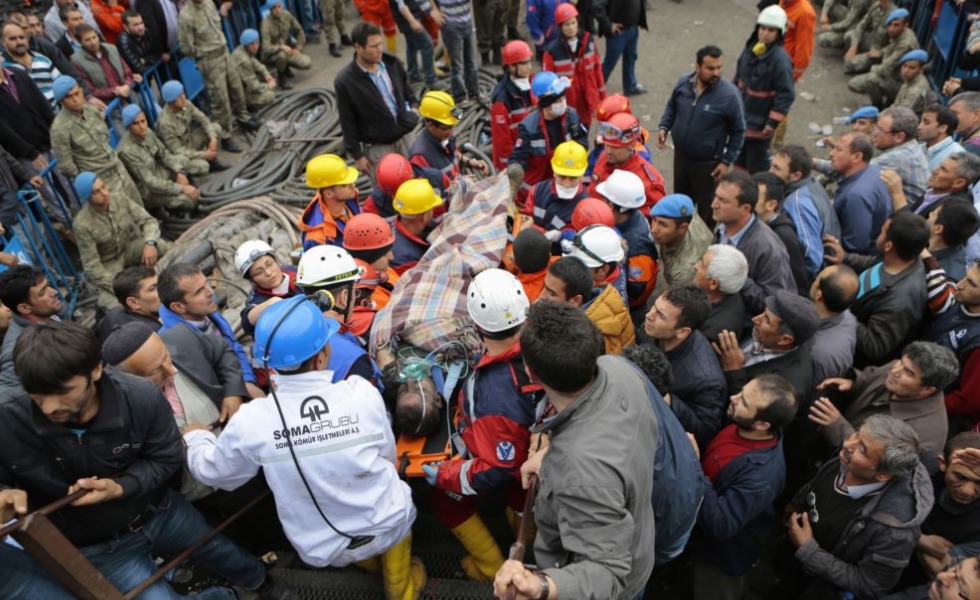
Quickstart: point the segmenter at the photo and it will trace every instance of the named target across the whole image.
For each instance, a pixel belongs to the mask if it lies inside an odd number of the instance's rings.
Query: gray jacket
[[[779,290],[784,290],[796,293],[796,287],[790,267],[789,256],[784,244],[771,228],[756,217],[747,225],[748,229],[739,241],[737,247],[744,255],[748,263],[748,277],[741,291],[749,317],[762,313],[765,307],[765,298]],[[720,231],[715,231],[715,243],[720,243]]]
[[[551,421],[532,430],[550,433],[550,446],[541,465],[539,491],[534,508],[538,531],[535,546],[536,562],[556,583],[562,597],[580,599],[629,600],[643,589],[654,565],[654,514],[651,499],[653,483],[653,465],[658,439],[657,420],[647,399],[646,383],[642,375],[628,361],[618,356],[602,356],[598,362],[598,374],[592,387]]]
[[[856,343],[858,322],[848,309],[843,312],[826,318],[821,321],[819,329],[814,335],[811,347],[811,358],[813,365],[813,383],[818,384],[825,379],[835,377],[841,377],[852,365]]]
[[[173,362],[177,369],[189,377],[216,405],[220,409],[224,397],[235,396],[248,397],[238,356],[232,347],[224,338],[212,335],[203,335],[192,330],[188,325],[181,323],[167,329],[159,334],[170,351]]]
[[[14,368],[13,355],[14,348],[19,337],[24,329],[32,325],[32,323],[16,314],[13,314],[8,329],[4,335],[2,345],[0,348],[0,389],[9,388],[21,389],[21,385]]]

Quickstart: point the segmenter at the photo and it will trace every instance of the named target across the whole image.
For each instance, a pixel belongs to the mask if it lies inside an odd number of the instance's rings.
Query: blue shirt
[[[395,96],[392,82],[387,72],[387,68],[383,62],[379,62],[377,71],[373,72],[369,70],[361,68],[367,73],[373,83],[379,91],[385,103],[392,115],[397,118],[398,114],[397,103]]]
[[[885,221],[892,212],[892,202],[885,183],[880,179],[880,168],[870,164],[867,168],[852,175],[841,179],[835,199],[834,208],[840,221],[842,233],[840,241],[845,251],[867,255],[876,254],[875,241]]]

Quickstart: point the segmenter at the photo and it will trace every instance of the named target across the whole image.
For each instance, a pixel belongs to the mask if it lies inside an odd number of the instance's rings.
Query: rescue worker
[[[584,147],[588,147],[588,132],[582,125],[576,110],[568,107],[564,94],[570,85],[568,78],[560,78],[552,72],[542,71],[536,75],[532,83],[532,90],[538,101],[538,110],[532,112],[519,123],[513,150],[508,160],[507,172],[513,184],[519,181],[518,205],[522,203],[534,185],[553,176],[550,163],[554,148],[565,141],[575,140]]]
[[[792,61],[781,44],[787,21],[786,13],[778,6],[769,6],[759,13],[756,23],[756,29],[750,37],[738,61],[734,82],[742,93],[745,119],[745,141],[735,165],[752,173],[769,170],[768,152],[775,130],[787,116],[795,98]]]
[[[369,338],[374,319],[379,309],[373,299],[373,295],[379,284],[382,275],[368,263],[359,259],[355,259],[361,277],[355,284],[353,306],[351,313],[349,331],[366,345]]]
[[[854,67],[851,72],[869,71],[852,77],[848,82],[848,88],[853,92],[870,96],[871,103],[880,108],[885,108],[890,105],[902,84],[902,59],[909,53],[917,49],[919,45],[915,32],[909,28],[909,13],[907,9],[897,9],[890,14],[886,22],[887,44],[874,56],[876,64],[870,65],[868,69]]]
[[[260,28],[262,46],[261,61],[273,69],[281,89],[291,89],[286,80],[291,74],[290,69],[309,70],[312,64],[312,58],[302,51],[306,43],[306,36],[302,26],[290,12],[283,8],[283,0],[270,0],[267,6],[269,13],[262,21]]]
[[[109,143],[109,130],[101,111],[86,102],[81,86],[71,76],[60,76],[54,82],[52,87],[55,100],[63,107],[55,117],[50,129],[50,137],[52,149],[58,160],[58,168],[66,176],[74,178],[83,172],[90,171],[96,173],[108,187],[116,198],[129,200],[143,207],[143,202],[138,189],[118,156]]]
[[[592,225],[580,231],[566,247],[564,255],[577,257],[587,268],[593,279],[593,288],[612,287],[618,292],[624,305],[627,303],[626,286],[626,274],[622,266],[625,256],[622,237],[616,229],[602,225]]]
[[[246,104],[252,110],[259,109],[273,102],[275,98],[275,90],[278,86],[282,89],[292,89],[283,78],[277,80],[255,56],[259,50],[259,33],[253,29],[245,29],[239,37],[239,45],[232,54],[232,62],[240,78],[246,97]]]
[[[412,144],[409,154],[411,164],[421,167],[426,167],[439,170],[442,175],[442,187],[447,188],[460,176],[462,164],[481,171],[485,174],[489,173],[488,167],[483,161],[464,157],[459,150],[454,129],[464,113],[458,109],[451,95],[447,92],[430,90],[422,96],[419,106],[419,114],[424,120],[424,127]]]
[[[257,131],[262,125],[250,115],[247,109],[245,95],[239,77],[234,74],[234,70],[221,22],[222,18],[214,2],[210,0],[189,0],[178,13],[180,53],[195,59],[196,65],[204,80],[214,120],[221,125],[222,140],[230,140],[234,120],[245,129]],[[226,13],[230,4],[222,4],[222,12]]]
[[[616,170],[624,170],[634,173],[643,181],[645,192],[645,204],[640,209],[644,216],[648,215],[651,207],[666,195],[663,177],[652,164],[638,153],[636,148],[643,135],[637,118],[628,112],[622,112],[613,116],[606,122],[600,122],[599,131],[604,147],[594,166],[589,190],[590,196],[596,196],[597,186],[609,177]]]
[[[221,135],[221,127],[210,119],[187,99],[182,82],[173,80],[165,83],[161,89],[161,97],[166,105],[159,115],[156,127],[156,134],[172,153],[190,159],[200,159],[208,162],[212,171],[221,171],[229,168],[218,159],[218,148]],[[221,147],[228,152],[241,152],[242,148],[229,138],[221,140]]]
[[[74,187],[77,198],[83,205],[72,223],[81,261],[88,280],[98,288],[98,306],[107,310],[119,305],[114,293],[112,283],[114,276],[128,266],[143,265],[153,267],[170,247],[170,243],[160,239],[159,223],[139,205],[121,197],[113,197],[108,187],[101,178],[92,172],[82,172],[75,178]]]
[[[529,45],[522,40],[513,40],[504,45],[502,51],[503,73],[495,85],[490,98],[491,105],[490,110],[492,141],[492,159],[496,168],[501,171],[506,167],[516,141],[518,125],[530,114],[534,107],[534,100],[531,94],[531,77],[533,70],[532,60],[534,55]]]
[[[339,325],[334,321],[321,318],[317,306],[299,296],[276,304],[264,313],[257,325],[253,355],[264,367],[278,370],[277,389],[270,396],[246,403],[226,425],[220,437],[214,437],[207,424],[189,423],[183,430],[189,471],[199,482],[232,490],[257,475],[261,468],[274,495],[285,533],[306,565],[342,567],[379,556],[387,600],[410,600],[417,597],[427,580],[421,560],[411,557],[411,528],[416,515],[409,486],[399,479],[395,463],[395,442],[383,400],[377,390],[361,378],[333,382],[328,364]],[[318,423],[321,433],[305,436],[291,432],[307,430],[311,421]],[[317,460],[323,452],[330,452],[332,460]],[[312,526],[317,517],[325,523]]]
[[[318,191],[297,220],[297,225],[302,233],[304,251],[322,244],[342,245],[344,232],[347,222],[355,215],[360,213],[357,190],[354,184],[359,174],[358,170],[349,166],[338,155],[324,154],[309,160],[306,169],[306,183],[308,187]]]
[[[600,224],[609,227],[614,227],[615,225],[613,212],[606,202],[597,198],[589,197],[579,202],[572,214],[571,221],[572,229],[577,232],[581,231],[591,225]]]
[[[209,168],[205,160],[189,160],[171,153],[149,127],[146,117],[139,105],[133,103],[122,110],[123,124],[128,130],[117,146],[118,155],[136,183],[147,209],[164,208],[190,209],[196,206],[201,192],[189,182],[188,174],[199,175],[206,174]]]
[[[427,482],[436,488],[430,496],[430,503],[436,517],[451,530],[467,551],[459,564],[470,579],[489,582],[504,561],[504,556],[476,510],[478,499],[500,490],[506,498],[509,520],[516,521],[523,508],[525,493],[521,485],[520,467],[527,460],[530,442],[529,427],[534,424],[536,407],[543,395],[541,387],[531,382],[524,367],[519,339],[529,306],[523,287],[514,275],[500,269],[488,269],[478,274],[469,284],[466,295],[468,313],[487,349],[478,359],[474,369],[462,386],[455,421],[456,432],[462,441],[460,455],[439,463],[422,465]]]
[[[393,206],[394,196],[401,185],[412,178],[426,178],[441,197],[446,195],[443,185],[443,175],[439,170],[428,167],[422,167],[412,164],[407,158],[397,153],[388,153],[378,163],[375,175],[376,185],[362,207],[363,212],[375,213],[386,219],[396,216]]]
[[[632,114],[629,98],[620,93],[616,93],[608,96],[601,102],[596,110],[596,119],[600,124],[609,122],[612,117],[621,113],[627,113]],[[595,142],[588,159],[589,165],[584,179],[590,183],[595,165],[604,148],[604,141],[601,134],[597,132]],[[634,145],[634,151],[647,161],[652,163],[652,154],[647,142],[649,138],[649,131],[640,125],[640,135]]]
[[[587,197],[587,191],[582,181],[587,165],[587,150],[576,141],[567,141],[558,145],[551,159],[551,166],[555,177],[536,184],[530,191],[521,211],[533,218],[535,226],[544,231],[550,241],[555,242],[562,238],[569,239],[575,235],[571,227],[572,214],[580,201]]]
[[[253,284],[241,312],[241,323],[243,331],[246,335],[253,335],[257,321],[263,312],[273,304],[283,299],[289,298],[301,293],[296,283],[296,266],[281,264],[271,246],[263,240],[249,240],[239,245],[234,257],[235,267],[239,274]]]
[[[390,263],[400,275],[417,264],[428,249],[430,244],[427,238],[436,225],[434,221],[434,210],[442,204],[442,200],[435,192],[431,184],[425,179],[411,179],[400,186],[395,196],[393,205],[397,215],[394,220],[395,230],[395,239],[393,247],[393,256]]]
[[[626,262],[626,288],[628,303],[631,310],[644,307],[655,286],[658,269],[657,251],[651,236],[649,223],[639,210],[645,203],[644,184],[633,172],[616,170],[604,181],[597,186],[597,192],[609,205],[613,212],[616,229],[627,243]]]
[[[590,127],[593,115],[607,95],[601,64],[595,42],[590,33],[579,26],[579,13],[574,4],[566,3],[557,6],[555,10],[555,21],[561,34],[545,47],[542,59],[542,70],[553,72],[560,77],[567,77],[572,83],[566,93],[568,105],[577,111],[580,119],[587,131]]]
[[[378,215],[366,212],[354,216],[346,226],[343,246],[355,260],[361,260],[378,272],[378,281],[371,297],[377,309],[385,308],[399,276],[391,264],[393,256],[392,249],[396,238],[390,223]]]
[[[380,389],[381,374],[373,360],[366,353],[361,340],[349,332],[354,303],[354,288],[360,277],[360,271],[355,261],[346,250],[337,246],[324,245],[315,247],[305,252],[300,260],[297,271],[296,282],[303,292],[314,297],[324,318],[340,322],[340,331],[330,342],[331,352],[328,364],[335,383],[356,375],[366,379]]]

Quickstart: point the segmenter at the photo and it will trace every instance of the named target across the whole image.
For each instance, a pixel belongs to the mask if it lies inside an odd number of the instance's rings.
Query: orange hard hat
[[[631,113],[631,106],[628,98],[620,93],[616,93],[609,96],[601,102],[596,111],[596,119],[601,122],[607,121],[613,116],[620,113]]]
[[[640,137],[640,127],[638,119],[630,113],[623,112],[612,116],[608,121],[600,122],[598,126],[598,134],[602,137],[603,145],[614,147],[630,147],[634,145]]]
[[[579,231],[591,225],[599,224],[611,227],[615,226],[614,216],[612,210],[607,203],[602,200],[595,198],[584,198],[576,206],[571,217],[571,224],[573,229]]]
[[[377,185],[383,193],[393,197],[400,185],[414,176],[412,167],[408,159],[401,155],[396,153],[391,153],[384,156],[378,163],[376,174]]]
[[[504,45],[501,52],[502,56],[502,63],[504,66],[528,61],[532,59],[533,53],[529,45],[522,40],[513,40]]]
[[[369,263],[360,259],[355,259],[355,263],[357,264],[360,274],[360,278],[355,284],[355,288],[360,288],[375,289],[380,282],[379,272]]]
[[[579,14],[575,6],[569,2],[558,5],[555,11],[555,20],[557,25],[560,25],[573,18],[577,18]]]
[[[350,251],[359,251],[379,249],[394,244],[395,236],[391,226],[385,219],[375,213],[361,213],[352,217],[344,229],[343,247]]]

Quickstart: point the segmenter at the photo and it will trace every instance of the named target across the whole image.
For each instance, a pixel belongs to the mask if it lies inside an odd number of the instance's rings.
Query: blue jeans
[[[151,553],[171,557],[189,547],[211,530],[202,515],[176,491],[167,492],[158,509],[139,531],[126,533],[108,542],[88,546],[79,549],[115,587],[124,593],[138,585],[156,571],[157,567],[151,558]],[[195,562],[205,565],[235,585],[251,590],[258,589],[266,579],[265,570],[259,561],[220,533],[189,558]],[[184,598],[172,589],[167,582],[160,580],[140,595],[139,600],[172,600]]]
[[[469,96],[477,96],[479,92],[478,72],[476,62],[476,33],[472,21],[466,24],[446,23],[442,29],[442,35],[449,52],[451,63],[451,89],[454,99],[458,102]]]
[[[622,86],[624,94],[631,94],[636,90],[637,84],[635,72],[635,67],[638,56],[637,45],[639,28],[634,26],[622,31],[618,34],[606,36],[606,54],[602,64],[604,79],[608,84],[610,75],[621,56],[623,61],[622,70]]]
[[[408,76],[411,81],[418,81],[424,79],[425,83],[430,85],[436,82],[434,67],[434,48],[432,39],[424,28],[421,32],[414,32],[402,18],[399,23],[399,27],[406,38],[407,54],[406,63]],[[417,59],[417,54],[421,54],[422,74],[420,75]],[[401,23],[405,23],[405,27],[401,27]]]
[[[43,598],[47,600],[70,600],[76,597],[67,591],[38,563],[25,552],[20,549],[0,541],[0,598]]]

